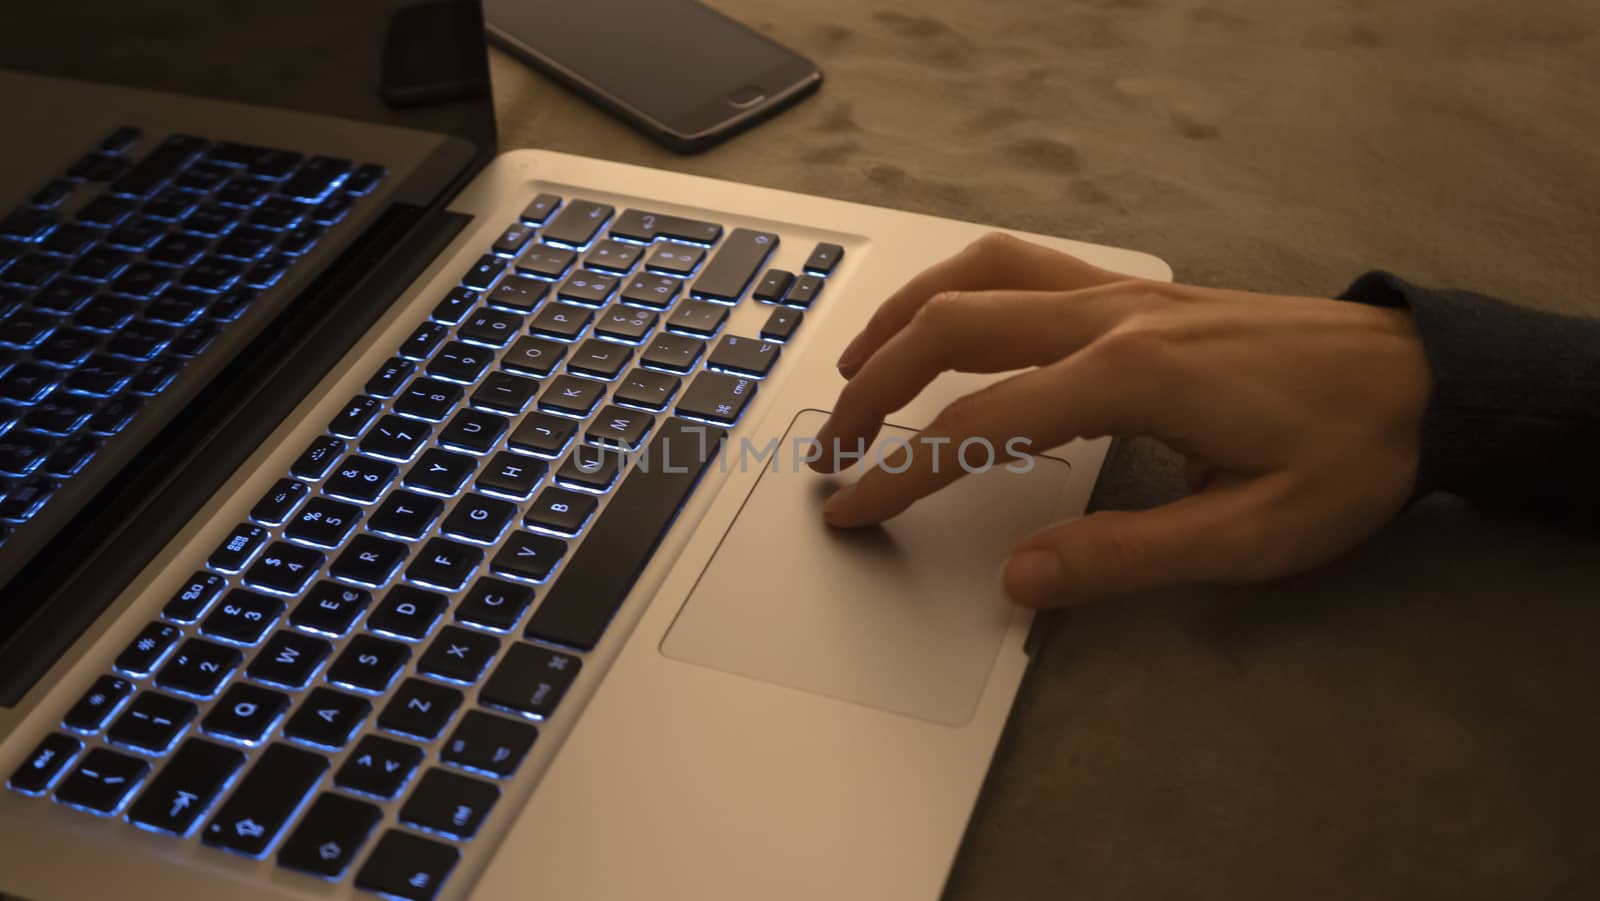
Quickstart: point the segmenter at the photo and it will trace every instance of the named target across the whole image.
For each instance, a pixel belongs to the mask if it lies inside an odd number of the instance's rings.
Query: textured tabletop
[[[1147,250],[1168,259],[1180,280],[1280,292],[1335,293],[1364,268],[1386,267],[1426,283],[1469,286],[1536,305],[1600,314],[1600,16],[1591,0],[1336,0],[880,0],[716,0],[715,4],[820,61],[828,80],[804,105],[708,154],[684,159],[659,149],[498,53],[493,68],[504,147],[536,146]],[[1446,498],[1423,503],[1347,558],[1302,577],[1246,589],[1164,591],[1062,616],[1026,687],[949,889],[951,899],[1597,899],[1600,888],[1600,540],[1477,513]],[[1150,442],[1125,444],[1102,477],[1097,506],[1131,508],[1169,500],[1181,490],[1175,458]]]

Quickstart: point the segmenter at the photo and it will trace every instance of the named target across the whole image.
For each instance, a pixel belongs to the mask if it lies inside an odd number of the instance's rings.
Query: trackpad
[[[1000,447],[994,467],[962,479],[878,528],[839,531],[823,524],[819,508],[834,489],[859,473],[825,477],[795,464],[794,441],[816,434],[827,414],[806,410],[797,417],[780,446],[776,467],[768,465],[660,647],[671,658],[935,722],[958,726],[970,720],[1015,611],[1001,591],[998,570],[1013,543],[1036,529],[1077,512],[1066,507],[1069,465],[1054,458],[1034,458],[1028,472]],[[915,432],[887,427],[878,441],[913,438]],[[865,459],[879,460],[876,447]],[[975,448],[968,459],[982,462]]]

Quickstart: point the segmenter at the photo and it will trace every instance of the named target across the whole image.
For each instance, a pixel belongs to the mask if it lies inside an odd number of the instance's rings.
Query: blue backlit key
[[[252,744],[262,739],[287,710],[290,701],[286,694],[245,682],[239,682],[230,686],[201,722],[201,728],[208,734]]]
[[[156,683],[160,686],[180,694],[200,698],[208,698],[215,695],[220,686],[237,668],[242,660],[242,653],[236,649],[198,638],[190,638],[183,643],[157,675]]]
[[[119,811],[133,792],[143,781],[151,769],[150,764],[143,760],[103,748],[94,748],[84,755],[78,766],[56,787],[55,798],[62,803],[97,814],[108,815]]]
[[[242,570],[265,544],[270,535],[269,530],[257,525],[244,523],[235,527],[208,559],[209,565],[214,569],[227,573],[236,573]]]
[[[197,621],[210,605],[221,593],[228,583],[223,576],[198,570],[176,591],[163,610],[163,616],[174,621],[187,624]]]
[[[369,591],[328,581],[318,581],[295,608],[289,619],[291,625],[309,632],[336,637],[345,635],[373,600]]]
[[[59,733],[51,733],[45,737],[32,753],[27,756],[7,781],[8,787],[24,794],[36,796],[47,792],[74,758],[82,751],[83,745],[81,741]]]
[[[269,849],[284,826],[320,781],[330,762],[322,755],[275,742],[267,748],[206,828],[201,839],[205,844],[252,856],[260,856]]]
[[[175,752],[161,772],[128,811],[128,819],[137,825],[180,836],[187,835],[198,820],[227,786],[245,761],[245,755],[239,751],[203,739],[191,738]]]
[[[62,722],[67,728],[86,733],[98,731],[121,706],[132,693],[134,686],[130,680],[115,676],[105,675],[98,678],[66,714]]]
[[[145,627],[115,660],[114,667],[121,672],[138,677],[145,676],[151,673],[176,643],[183,633],[176,627],[168,623],[152,622]]]
[[[161,754],[168,750],[196,716],[198,711],[194,704],[154,691],[142,691],[112,724],[106,733],[107,741],[154,754]]]

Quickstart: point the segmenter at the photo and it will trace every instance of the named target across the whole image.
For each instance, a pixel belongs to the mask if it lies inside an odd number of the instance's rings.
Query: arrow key
[[[242,752],[201,739],[194,738],[184,742],[150,786],[130,808],[128,818],[133,823],[180,836],[186,835],[204,811],[208,809],[243,764],[246,757]]]
[[[424,752],[416,746],[374,735],[366,735],[352,750],[335,776],[335,784],[339,787],[360,794],[382,799],[392,799],[398,795],[424,757]]]
[[[382,816],[381,810],[372,804],[330,793],[322,793],[315,801],[299,825],[286,840],[278,856],[278,865],[329,878],[338,878],[345,870]]]

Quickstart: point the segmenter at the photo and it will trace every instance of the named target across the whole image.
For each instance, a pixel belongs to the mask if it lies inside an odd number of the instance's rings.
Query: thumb
[[[1005,592],[1017,603],[1031,608],[1084,604],[1135,591],[1193,582],[1238,582],[1265,578],[1276,573],[1277,557],[1270,520],[1277,519],[1266,500],[1266,488],[1257,480],[1209,490],[1151,510],[1137,512],[1105,511],[1047,527],[1018,543],[1002,568]]]

